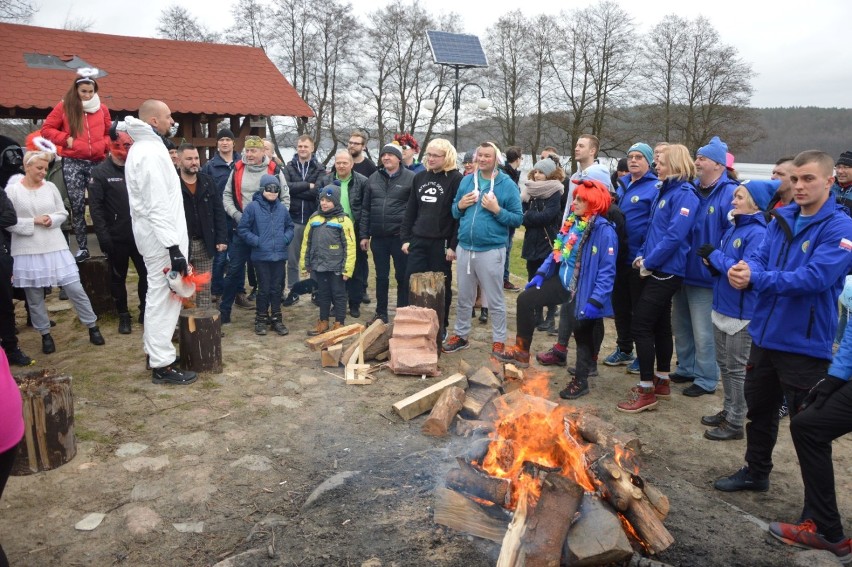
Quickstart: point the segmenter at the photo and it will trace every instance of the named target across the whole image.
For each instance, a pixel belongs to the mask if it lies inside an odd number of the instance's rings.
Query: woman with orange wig
[[[593,363],[594,344],[593,331],[597,319],[612,316],[611,295],[614,281],[617,250],[617,237],[614,225],[605,218],[611,202],[609,190],[599,181],[589,179],[575,180],[574,200],[553,243],[553,250],[517,299],[517,331],[516,344],[497,357],[524,367],[528,366],[530,346],[535,327],[535,310],[545,305],[569,302],[569,310],[576,318],[574,333],[577,344],[577,358],[576,373],[571,382],[560,393],[560,398],[575,399],[588,393],[588,375]]]

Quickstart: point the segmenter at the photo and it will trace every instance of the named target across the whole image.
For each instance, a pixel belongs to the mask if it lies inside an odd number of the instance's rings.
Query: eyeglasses
[[[269,184],[265,186],[264,185],[263,191],[269,193],[278,193],[280,189],[278,185],[273,184]]]
[[[424,157],[428,159],[435,158],[443,158],[447,155],[445,154],[426,153],[425,155],[424,153]]]
[[[627,160],[630,161],[638,161],[645,158],[644,157],[644,156],[640,154],[631,154],[627,156]]]

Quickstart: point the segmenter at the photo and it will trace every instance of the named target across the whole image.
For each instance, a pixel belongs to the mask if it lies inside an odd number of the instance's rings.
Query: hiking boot
[[[493,351],[492,354],[496,358],[504,362],[514,363],[518,368],[525,368],[529,367],[530,356],[529,349],[529,341],[516,336],[516,344],[511,347],[503,349],[502,352]]]
[[[55,352],[56,348],[55,343],[50,333],[42,335],[42,352],[45,354],[50,354]]]
[[[701,424],[708,426],[715,427],[726,421],[727,412],[723,410],[711,416],[703,416],[701,419]]]
[[[657,398],[665,399],[669,399],[671,395],[670,383],[670,379],[662,379],[655,376],[654,381],[654,393]]]
[[[629,353],[625,353],[616,347],[615,351],[605,358],[603,362],[605,365],[610,366],[629,365],[635,358],[635,356]]]
[[[724,421],[716,427],[705,431],[703,436],[707,439],[716,441],[739,440],[744,439],[744,432],[743,427],[739,427],[731,425],[726,421]]]
[[[328,320],[318,320],[314,328],[308,331],[307,334],[309,336],[317,336],[326,332],[329,330],[329,324]]]
[[[300,296],[291,292],[282,300],[282,305],[285,307],[289,307],[299,302]]]
[[[682,394],[689,397],[698,397],[704,395],[711,395],[715,393],[715,390],[711,391],[705,389],[701,387],[696,384],[692,384],[683,390]]]
[[[561,366],[565,366],[566,364],[567,352],[557,349],[555,345],[545,352],[536,354],[536,359],[538,363],[544,366],[550,366],[554,365]]]
[[[588,373],[588,377],[595,377],[599,376],[598,368],[597,367],[597,363],[593,363]],[[576,375],[576,366],[568,367],[568,373],[573,376]]]
[[[478,319],[480,323],[484,324],[488,322],[489,312],[488,308],[482,307],[480,310],[480,315]]]
[[[6,355],[9,362],[11,364],[24,367],[29,366],[35,364],[35,360],[31,358],[26,355],[17,347],[6,351]]]
[[[617,404],[617,410],[630,413],[637,413],[656,409],[657,401],[653,387],[647,387],[639,386],[632,391],[629,399]]]
[[[86,249],[79,249],[75,256],[75,260],[77,263],[81,263],[90,258],[90,254],[88,250]]]
[[[503,360],[504,357],[506,357],[506,353],[505,344],[501,342],[493,342],[492,347],[491,356],[499,360]]]
[[[90,342],[95,345],[101,346],[105,344],[105,340],[100,331],[99,330],[98,326],[94,326],[88,329]]]
[[[728,492],[745,491],[743,490],[762,492],[766,492],[769,487],[769,478],[756,478],[749,470],[748,466],[744,466],[734,474],[727,477],[721,478],[715,481],[714,488],[721,491]]]
[[[640,372],[639,362],[638,358],[636,358],[627,366],[626,373],[638,375]]]
[[[278,314],[273,314],[270,323],[272,330],[280,336],[284,336],[290,333],[289,331],[282,321],[282,317],[280,313]]]
[[[261,336],[266,336],[267,332],[268,321],[266,316],[257,316],[255,320],[255,324],[254,329],[255,334]]]
[[[174,365],[170,365],[162,368],[156,368],[152,370],[152,383],[157,384],[162,384],[185,385],[191,384],[197,380],[197,376],[196,372],[187,370],[182,370]]]
[[[354,318],[360,318],[361,314],[360,313],[360,309],[359,305],[355,304],[350,307],[349,312],[350,316]]]
[[[551,332],[558,331],[554,319],[554,315],[549,314],[544,320],[537,328],[538,331],[550,333]]]
[[[469,342],[465,339],[456,335],[451,335],[442,345],[442,352],[446,353],[450,353],[465,349],[469,347]]]
[[[588,380],[583,380],[581,381],[575,378],[562,390],[559,393],[560,398],[571,400],[576,399],[585,395],[589,394]]]
[[[244,293],[241,293],[236,295],[234,303],[237,307],[244,309],[254,309],[254,304],[250,301],[249,301],[247,297]]]
[[[344,326],[344,322],[336,320],[333,325],[331,329],[332,330],[337,330],[343,327]]]
[[[518,292],[520,291],[520,288],[511,283],[509,280],[504,280],[503,285],[503,290],[507,291]]]
[[[817,527],[812,519],[807,519],[799,524],[773,522],[769,524],[768,531],[772,536],[786,544],[807,549],[825,550],[834,554],[844,566],[852,564],[852,540],[846,538],[836,543],[831,543],[817,531]]]
[[[119,313],[119,319],[118,332],[121,334],[131,334],[132,319],[130,314],[127,312],[123,313]]]

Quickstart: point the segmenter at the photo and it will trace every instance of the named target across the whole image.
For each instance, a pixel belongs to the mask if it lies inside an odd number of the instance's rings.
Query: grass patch
[[[526,261],[521,256],[523,241],[525,232],[523,227],[519,227],[514,233],[513,244],[509,260],[509,269],[511,274],[521,278],[526,282],[527,280],[527,272]]]
[[[112,442],[112,440],[109,436],[97,431],[93,431],[75,424],[75,435],[78,441],[90,441],[102,444],[108,444]]]

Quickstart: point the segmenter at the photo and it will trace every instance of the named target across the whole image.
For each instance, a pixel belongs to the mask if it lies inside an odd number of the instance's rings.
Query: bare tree
[[[29,0],[0,0],[0,21],[16,23],[28,23],[34,14],[38,11],[38,7],[34,3]]]
[[[649,105],[648,125],[658,125],[658,129],[654,133],[662,142],[672,139],[676,108],[681,90],[681,76],[677,71],[683,59],[687,48],[688,35],[691,30],[689,21],[675,14],[665,16],[651,31],[647,37],[648,50],[644,59],[639,66],[643,84],[639,90],[640,100],[646,101]]]
[[[500,127],[503,145],[516,145],[519,131],[524,112],[531,107],[536,94],[533,90],[535,74],[530,72],[529,49],[531,30],[530,23],[519,9],[503,15],[487,32],[486,48],[491,57],[490,66],[485,74],[489,94],[495,109],[496,119]]]
[[[259,47],[265,51],[274,44],[276,33],[270,17],[273,13],[272,8],[266,3],[260,0],[243,0],[235,5],[233,13],[233,25],[227,28],[224,33],[226,43],[255,47]]]
[[[177,4],[173,4],[160,12],[157,29],[158,37],[171,40],[201,42],[217,42],[218,34],[205,28],[186,8]]]

